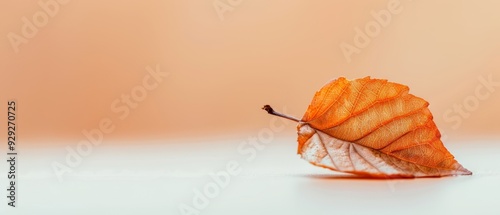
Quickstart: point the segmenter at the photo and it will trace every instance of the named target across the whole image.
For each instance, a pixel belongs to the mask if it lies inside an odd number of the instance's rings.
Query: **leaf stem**
[[[301,121],[296,118],[291,116],[290,116],[274,111],[274,109],[269,105],[265,105],[262,109],[266,111],[268,112],[266,113],[273,115],[285,118],[296,122],[300,122]]]

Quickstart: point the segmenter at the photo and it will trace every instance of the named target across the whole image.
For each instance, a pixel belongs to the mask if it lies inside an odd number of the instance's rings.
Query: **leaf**
[[[350,81],[342,77],[327,84],[317,92],[302,119],[298,120],[298,153],[304,159],[314,165],[338,171],[373,177],[430,177],[456,175],[469,175],[473,173],[463,167],[455,160],[453,155],[446,149],[440,139],[441,135],[434,122],[426,101],[409,93],[409,88],[403,85],[369,77]],[[269,106],[266,110],[270,113],[274,111]]]

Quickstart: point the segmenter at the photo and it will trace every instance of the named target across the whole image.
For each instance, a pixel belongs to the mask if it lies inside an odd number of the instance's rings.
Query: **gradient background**
[[[353,45],[354,27],[363,28],[372,18],[369,11],[387,9],[387,1],[372,1],[368,3],[356,3],[349,1],[330,1],[318,3],[303,1],[244,1],[230,12],[224,13],[225,21],[220,20],[210,1],[127,1],[113,2],[91,1],[70,1],[26,44],[21,44],[17,55],[6,37],[0,42],[1,72],[0,95],[3,100],[13,98],[18,99],[23,140],[81,139],[81,130],[95,128],[101,118],[116,116],[110,109],[111,102],[141,83],[146,66],[159,64],[162,71],[168,71],[171,75],[136,108],[125,121],[117,121],[117,128],[108,138],[183,138],[202,135],[223,135],[260,129],[269,119],[259,108],[264,104],[269,103],[276,106],[286,106],[289,113],[301,117],[316,90],[329,80],[342,76],[353,79],[369,75],[409,85],[412,93],[428,100],[437,124],[445,134],[498,134],[500,127],[499,120],[500,94],[495,92],[455,130],[442,117],[445,111],[474,93],[478,76],[492,74],[494,80],[500,80],[500,1],[422,1],[401,1],[402,12],[393,16],[389,25],[382,30],[360,54],[353,54],[351,63],[347,63],[338,45],[343,41]],[[20,35],[23,16],[30,17],[40,9],[36,1],[1,2],[0,36],[12,32]],[[29,143],[37,146],[37,140]]]
[[[278,111],[286,107],[287,113],[300,118],[317,90],[329,80],[342,76],[352,79],[370,76],[408,85],[411,93],[428,100],[437,125],[450,141],[457,141],[466,136],[471,139],[489,137],[497,142],[500,131],[500,94],[497,87],[488,99],[482,100],[457,129],[443,118],[445,112],[474,94],[475,89],[480,83],[477,78],[492,75],[494,81],[500,81],[500,1],[491,0],[471,1],[441,0],[401,0],[402,13],[392,15],[390,23],[358,54],[353,54],[351,63],[347,62],[339,46],[343,41],[352,45],[356,27],[362,28],[374,19],[369,12],[387,9],[388,0],[363,2],[353,1],[301,1],[295,0],[267,1],[261,0],[243,1],[224,14],[224,21],[219,18],[211,0],[91,1],[73,0],[61,7],[27,44],[21,44],[16,54],[6,36],[10,31],[20,35],[23,16],[31,20],[34,13],[41,10],[38,1],[19,0],[0,2],[0,73],[0,113],[6,113],[6,100],[17,99],[20,146],[24,149],[37,148],[61,150],[85,138],[81,131],[96,128],[102,118],[111,117],[117,128],[105,137],[108,145],[141,145],[146,140],[155,140],[162,144],[169,144],[181,139],[193,140],[193,151],[200,145],[214,143],[206,141],[228,140],[243,141],[269,124],[270,117],[259,109],[265,104],[272,104]],[[109,109],[113,101],[139,84],[147,73],[144,67],[157,65],[170,75],[157,88],[149,92],[146,99],[123,120],[117,120],[117,114]],[[290,124],[285,132],[278,134],[291,139],[295,138],[295,126]],[[6,131],[6,123],[0,123],[0,131]],[[6,132],[0,132],[0,139],[6,139]]]

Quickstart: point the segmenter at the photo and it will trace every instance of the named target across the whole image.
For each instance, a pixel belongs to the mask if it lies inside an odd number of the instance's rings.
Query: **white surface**
[[[199,190],[212,181],[208,173],[223,170],[228,162],[233,160],[241,164],[242,171],[239,175],[231,177],[229,185],[210,201],[208,207],[201,210],[201,214],[368,214],[500,214],[500,144],[496,141],[484,141],[444,143],[462,165],[473,172],[473,176],[395,180],[374,180],[357,178],[313,166],[297,156],[295,138],[275,140],[256,153],[255,160],[247,161],[248,156],[238,153],[238,146],[248,140],[230,140],[201,143],[183,142],[173,143],[152,142],[134,146],[120,146],[106,143],[94,148],[92,153],[83,159],[83,163],[74,169],[74,173],[65,177],[63,182],[58,181],[51,167],[52,162],[64,162],[65,147],[58,147],[32,150],[26,149],[20,152],[18,205],[16,209],[7,208],[5,200],[0,207],[0,214],[173,214],[181,214],[178,208],[181,203],[192,205],[193,189]],[[4,191],[7,184],[6,176],[0,178],[0,188]],[[2,162],[1,169],[6,170],[6,163]]]

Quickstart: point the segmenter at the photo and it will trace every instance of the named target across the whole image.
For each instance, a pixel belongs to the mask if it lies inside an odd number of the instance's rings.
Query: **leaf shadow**
[[[416,178],[410,177],[393,177],[381,176],[379,177],[367,175],[344,174],[338,175],[340,174],[302,174],[296,176],[300,177],[311,178],[315,179],[326,180],[411,180]]]

